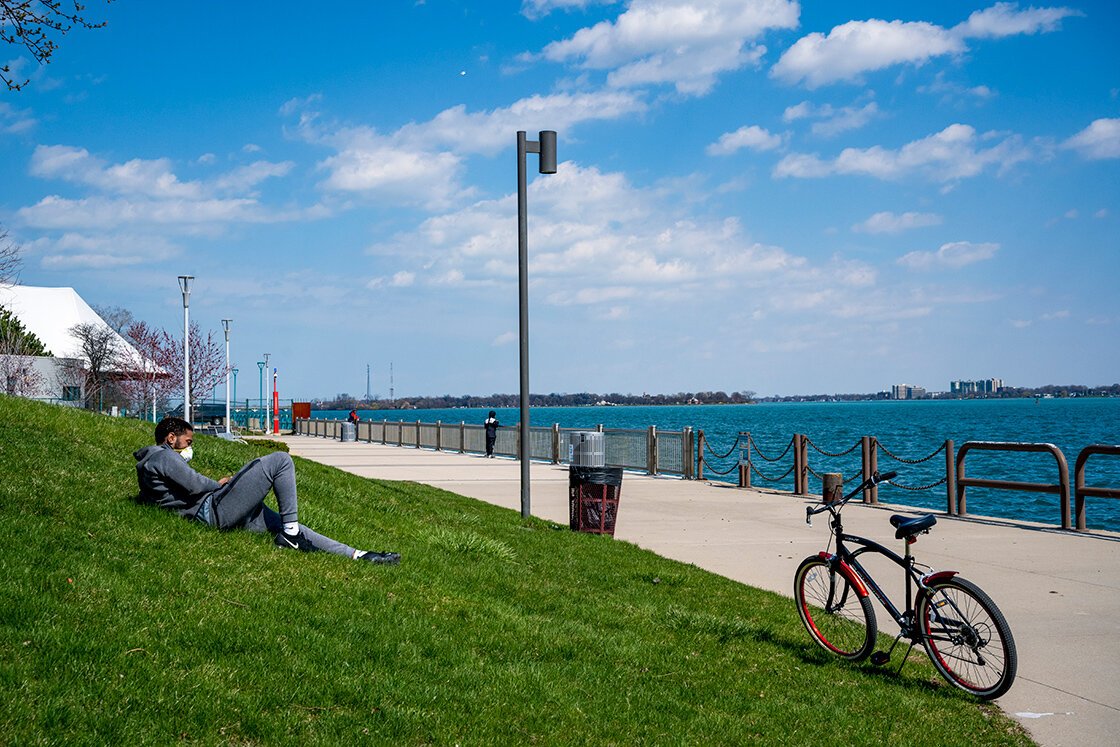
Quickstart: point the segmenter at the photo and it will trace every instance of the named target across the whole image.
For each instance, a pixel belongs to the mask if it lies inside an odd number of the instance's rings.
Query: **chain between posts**
[[[841,482],[841,485],[845,485],[858,478],[861,482],[863,478],[862,473],[856,472]],[[806,465],[806,470],[815,477],[823,482],[823,476],[808,465]]]
[[[946,449],[945,442],[937,449],[926,457],[910,460],[897,456],[883,445],[880,441],[876,440],[877,448],[894,460],[906,464],[919,464],[930,460]],[[937,483],[930,487],[934,487],[941,483]]]
[[[774,482],[781,481],[794,472],[794,467],[792,464],[787,471],[778,477],[771,477],[764,474],[757,468],[753,462],[750,465],[751,471],[766,481]]]
[[[902,485],[891,480],[884,481],[891,485],[902,490],[917,492],[934,488],[946,483],[948,478],[943,476],[941,479],[928,485],[916,486],[912,486]]]
[[[852,447],[851,447],[845,451],[834,453],[825,451],[816,445],[808,436],[804,436],[804,441],[820,454],[830,457],[841,457],[846,456],[861,446],[861,442],[859,441],[855,442]]]
[[[712,467],[710,463],[705,463],[705,469],[709,470],[713,473],[721,476],[730,474],[733,471],[739,469],[739,463],[733,463],[727,470],[723,471],[718,470],[714,467]]]
[[[757,443],[754,439],[753,434],[748,434],[748,444],[753,447],[754,453],[767,462],[776,462],[782,459],[792,449],[794,441],[792,437],[783,452],[776,457],[772,458],[768,457],[758,448]]]
[[[720,460],[730,457],[739,447],[740,442],[742,438],[742,434],[739,434],[729,450],[723,454],[718,454],[712,450],[707,439],[704,440],[704,445],[707,452],[713,457]],[[729,474],[729,472],[719,473],[714,468],[711,470],[717,474]]]

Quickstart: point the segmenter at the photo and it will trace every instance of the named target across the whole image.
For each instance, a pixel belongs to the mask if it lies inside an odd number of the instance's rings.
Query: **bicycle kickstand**
[[[886,664],[890,659],[897,645],[905,632],[900,632],[887,652],[876,652],[872,657],[872,663],[878,665]],[[907,652],[902,658],[899,668],[896,672],[896,676],[900,675],[903,668],[915,644],[911,639]]]

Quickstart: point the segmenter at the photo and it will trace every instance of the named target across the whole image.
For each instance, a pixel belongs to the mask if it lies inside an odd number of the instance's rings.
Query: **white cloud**
[[[573,9],[582,10],[592,5],[611,4],[617,0],[522,0],[522,14],[531,19],[541,18],[555,10],[569,10]]]
[[[1109,215],[1109,211],[1105,208],[1101,208],[1094,213],[1092,217],[1099,219],[1104,219]]]
[[[507,331],[494,338],[491,344],[495,347],[500,347],[510,345],[519,340],[517,334],[511,331]]]
[[[1031,34],[1054,31],[1062,18],[1082,14],[1067,8],[1030,8],[1020,11],[1017,4],[1001,2],[985,10],[974,12],[966,21],[951,29],[927,22],[871,19],[863,21],[851,21],[833,28],[827,35],[816,31],[803,37],[786,50],[771,70],[771,76],[790,84],[804,83],[809,89],[841,81],[858,81],[863,74],[903,64],[921,66],[933,58],[967,52],[966,38],[993,38],[1019,34]]]
[[[73,232],[67,232],[57,238],[40,238],[26,245],[29,257],[38,257],[39,266],[49,270],[90,269],[103,269],[123,267],[159,262],[181,254],[182,248],[161,235],[124,233],[96,236]]]
[[[21,208],[16,213],[26,225],[46,229],[106,229],[126,225],[157,225],[187,227],[197,227],[234,222],[260,223],[295,219],[299,216],[273,214],[262,209],[255,199],[216,199],[194,200],[174,199],[156,200],[96,197],[69,199],[51,194],[34,205]]]
[[[13,134],[25,133],[34,128],[37,123],[30,110],[19,109],[5,102],[0,102],[0,133]]]
[[[395,287],[408,287],[413,285],[415,281],[415,273],[405,271],[401,271],[394,274],[391,281],[391,285]]]
[[[947,268],[958,269],[965,266],[993,258],[1001,246],[996,243],[975,243],[963,241],[943,244],[937,251],[916,251],[908,253],[898,260],[898,264],[914,270],[926,270],[940,268]]]
[[[198,182],[180,182],[177,176],[172,172],[170,159],[164,158],[151,160],[135,159],[120,164],[110,164],[90,154],[86,149],[62,145],[54,146],[38,145],[32,155],[29,173],[40,178],[55,178],[74,183],[92,186],[100,190],[121,194],[136,194],[150,196],[196,199],[203,196],[203,189]]]
[[[861,128],[877,117],[879,113],[878,105],[873,101],[861,106],[855,104],[846,107],[836,108],[830,104],[816,105],[807,100],[786,108],[783,114],[783,121],[790,122],[806,119],[817,119],[810,128],[813,133],[820,136],[829,137],[848,131]]]
[[[1056,31],[1059,27],[1060,21],[1067,17],[1084,15],[1079,11],[1064,7],[1036,8],[1032,6],[1025,10],[1018,10],[1018,3],[1006,2],[998,2],[992,7],[972,13],[967,20],[953,29],[957,35],[968,38],[995,38],[1021,34],[1034,34]]]
[[[1120,158],[1120,118],[1111,119],[1103,118],[1094,121],[1086,128],[1068,139],[1063,144],[1064,148],[1077,150],[1084,158],[1094,160]]]
[[[945,183],[976,176],[989,168],[995,168],[998,173],[1004,173],[1018,163],[1035,157],[1035,153],[1017,136],[1002,136],[992,132],[979,137],[973,127],[962,124],[954,124],[935,134],[907,144],[896,150],[875,146],[866,149],[846,148],[835,159],[827,160],[808,154],[788,154],[773,169],[774,178],[817,178],[832,175],[863,175],[885,180],[893,180],[916,174],[923,175],[932,180]]]
[[[540,54],[546,59],[558,62],[574,61],[585,69],[612,70],[607,79],[611,85],[620,87],[649,84],[673,84],[680,93],[703,94],[711,89],[718,74],[758,62],[765,48],[746,45],[770,29],[796,28],[800,5],[792,0],[758,0],[748,3],[737,0],[711,0],[701,3],[694,0],[633,0],[618,18],[581,29],[570,38],[548,44]]]
[[[916,228],[940,225],[943,219],[940,215],[928,213],[908,212],[897,214],[887,211],[875,213],[864,221],[853,226],[851,230],[862,233],[877,234],[884,233],[893,234]]]
[[[743,148],[759,151],[773,150],[781,145],[782,139],[779,135],[773,134],[756,125],[742,127],[735,131],[722,134],[717,142],[709,145],[705,151],[710,155],[729,155]]]
[[[863,73],[905,63],[920,65],[937,56],[960,53],[966,49],[964,43],[940,26],[923,22],[884,21],[874,19],[866,21],[852,21],[833,28],[827,35],[815,32],[801,38],[783,54],[770,72],[773,77],[790,84],[805,83],[810,89],[843,80],[855,80]]]

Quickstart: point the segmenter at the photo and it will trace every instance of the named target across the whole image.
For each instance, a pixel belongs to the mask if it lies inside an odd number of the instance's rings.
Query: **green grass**
[[[998,711],[945,686],[922,660],[908,664],[903,674],[833,661],[805,635],[791,601],[646,552],[624,542],[580,534],[424,485],[367,480],[297,459],[302,519],[314,528],[358,547],[398,550],[405,558],[399,567],[378,567],[324,554],[303,555],[273,549],[268,537],[243,532],[219,533],[131,500],[136,491],[133,450],[150,442],[151,425],[0,397],[0,744],[618,744],[1030,744],[1021,731]],[[266,448],[198,437],[194,465],[211,476],[229,473]]]

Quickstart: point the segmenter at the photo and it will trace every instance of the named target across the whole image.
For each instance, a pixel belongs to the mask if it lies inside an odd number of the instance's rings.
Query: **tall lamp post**
[[[227,434],[231,434],[230,419],[231,376],[230,355],[230,332],[232,321],[231,319],[223,319],[222,323],[225,335],[226,353],[226,404],[225,425]]]
[[[266,399],[264,404],[265,412],[263,427],[264,432],[267,433],[269,429],[271,418],[271,398]],[[263,353],[264,363],[264,371],[267,372],[270,353]]]
[[[188,423],[192,422],[190,398],[190,364],[189,341],[189,300],[193,276],[187,275],[179,275],[178,280],[182,295],[184,315],[184,420]]]
[[[518,233],[519,299],[520,416],[519,433],[519,448],[521,495],[521,517],[526,520],[530,515],[530,476],[529,472],[531,452],[530,443],[528,317],[527,216],[527,179],[526,154],[539,153],[539,174],[555,174],[557,170],[556,131],[546,131],[538,132],[538,141],[527,141],[525,131],[517,131],[518,179]]]
[[[258,361],[257,363],[259,371],[259,402],[258,409],[263,411],[264,407],[263,386],[263,374],[266,363],[263,361]]]

